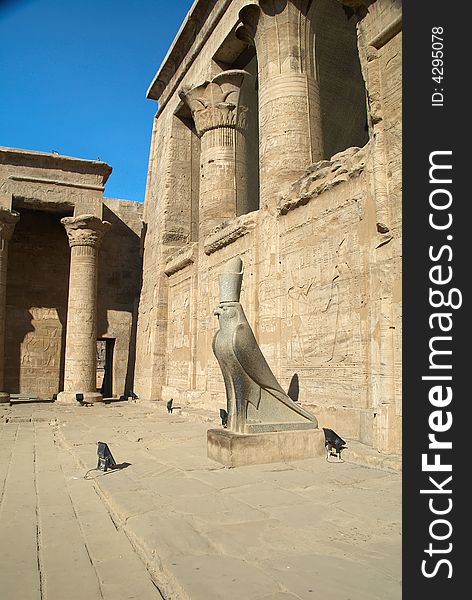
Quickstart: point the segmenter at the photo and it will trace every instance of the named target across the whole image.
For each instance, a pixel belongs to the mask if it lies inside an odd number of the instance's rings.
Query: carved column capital
[[[19,213],[0,207],[0,243],[4,240],[9,241],[12,237],[15,226],[20,217]]]
[[[99,248],[104,235],[112,225],[108,222],[104,221],[93,215],[80,215],[75,217],[64,217],[61,221],[65,228],[69,239],[69,244],[71,248],[77,246],[89,246]]]
[[[260,0],[244,5],[239,13],[240,23],[236,30],[236,36],[249,45],[253,45],[256,49],[258,58],[260,80],[282,73],[292,72],[309,74],[314,75],[313,60],[313,34],[310,30],[312,25],[308,13],[313,0]]]
[[[200,137],[207,131],[224,127],[243,130],[246,126],[246,118],[247,108],[240,105],[240,91],[244,78],[251,75],[245,70],[228,70],[220,73],[211,80],[192,88],[180,90],[179,95],[189,107],[195,122],[197,133]]]
[[[253,3],[244,5],[239,13],[240,24],[236,27],[236,37],[251,46],[255,46],[255,40],[260,14],[260,8],[259,4]]]

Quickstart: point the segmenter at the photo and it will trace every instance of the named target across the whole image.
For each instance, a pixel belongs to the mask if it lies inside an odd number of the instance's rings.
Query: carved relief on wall
[[[171,241],[182,241],[186,243],[190,240],[191,217],[190,216],[193,180],[191,175],[192,159],[191,131],[178,117],[174,117],[169,135],[169,140],[166,155],[166,159],[162,166],[162,170],[160,175],[161,185],[164,184],[160,192],[160,202],[168,206],[165,216],[165,228],[167,239]]]
[[[58,360],[60,349],[60,341],[61,331],[57,325],[58,318],[56,309],[50,308],[40,308],[34,307],[29,310],[32,317],[31,324],[34,330],[30,332],[26,333],[21,347],[20,362],[23,365],[33,365],[38,367],[47,366],[54,366],[58,364]]]
[[[345,208],[337,214],[327,216],[324,222],[312,221],[290,229],[281,235],[281,267],[284,273],[285,291],[282,295],[282,320],[281,377],[288,382],[295,372],[300,376],[301,389],[306,395],[304,399],[315,402],[341,399],[346,404],[363,402],[364,395],[361,389],[366,370],[364,349],[366,321],[363,311],[365,296],[363,289],[366,284],[362,277],[363,261],[362,244],[355,224],[358,217],[355,204],[349,209]]]
[[[388,188],[390,193],[396,197],[396,202],[390,201],[390,212],[396,222],[401,222],[401,204],[400,200],[401,190],[401,168],[402,134],[401,130],[402,110],[401,43],[401,35],[398,35],[379,51],[379,63],[382,80],[382,86],[385,95],[384,104],[385,117],[384,122],[387,140],[385,149],[388,167],[387,174],[392,173]]]
[[[157,311],[152,306],[147,317],[145,329],[145,333],[146,345],[145,347],[146,351],[146,355],[151,356],[153,347],[152,345],[153,341],[152,328],[153,319],[155,315],[153,314]]]
[[[287,275],[286,305],[287,349],[287,360],[303,365],[321,365],[333,362],[352,362],[357,354],[354,342],[354,318],[356,301],[359,297],[355,277],[356,265],[351,264],[357,257],[348,254],[347,248],[353,247],[347,239],[353,235],[346,232],[336,236],[310,236],[313,246],[306,245],[301,252],[287,253],[283,259],[284,270]]]
[[[21,392],[40,397],[47,398],[58,392],[61,361],[62,326],[55,308],[32,307],[29,311],[31,315],[31,329],[26,332],[20,344],[19,353],[20,377],[19,388]]]
[[[168,311],[168,324],[167,347],[168,362],[167,375],[167,385],[175,386],[179,385],[184,386],[187,390],[190,385],[191,353],[191,278],[189,277],[177,283],[169,285]]]

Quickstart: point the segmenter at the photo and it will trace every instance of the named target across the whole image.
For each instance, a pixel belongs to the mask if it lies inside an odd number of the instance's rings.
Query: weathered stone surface
[[[205,254],[209,255],[216,251],[225,247],[253,230],[256,225],[257,215],[258,214],[250,213],[247,215],[243,215],[236,219],[225,221],[213,230],[204,240],[204,248]]]
[[[194,121],[197,134],[201,138],[199,208],[199,235],[204,237],[224,219],[233,218],[242,213],[247,212],[248,200],[246,165],[246,144],[247,108],[240,103],[240,93],[244,78],[251,76],[247,71],[232,69],[218,74],[210,81],[189,89],[183,88],[179,96],[189,105]]]
[[[256,566],[250,564],[243,559],[219,555],[215,553],[207,556],[195,556],[189,555],[181,558],[177,556],[172,562],[169,568],[172,573],[178,580],[184,598],[191,598],[195,600],[206,600],[210,598],[217,600],[238,600],[242,597],[260,598],[268,592],[276,593],[279,588],[278,584],[270,577]],[[198,580],[191,575],[196,571],[200,572]]]
[[[238,31],[239,37],[255,45],[258,61],[259,95],[260,148],[259,152],[260,168],[261,206],[272,206],[279,192],[301,175],[307,165],[321,159],[323,155],[322,126],[321,121],[319,87],[314,59],[314,42],[313,20],[308,16],[311,0],[295,2],[291,0],[281,3],[270,0],[250,4],[242,8],[239,15],[243,25]]]
[[[122,595],[111,587],[116,580],[132,595],[140,594],[144,567],[139,571],[123,533],[128,537],[165,597],[201,598],[228,597],[225,578],[236,579],[233,597],[277,598],[277,589],[298,597],[311,597],[313,588],[336,600],[338,592],[357,600],[380,597],[397,598],[401,595],[401,479],[400,475],[349,463],[329,464],[322,455],[313,459],[229,469],[209,460],[197,466],[191,458],[206,451],[207,423],[183,417],[167,416],[164,406],[151,408],[143,404],[115,403],[107,406],[100,402],[90,410],[62,405],[27,405],[4,408],[9,419],[32,417],[33,423],[0,421],[0,488],[4,456],[8,466],[10,452],[21,444],[21,458],[10,472],[19,476],[8,481],[5,500],[11,508],[31,506],[32,439],[35,426],[36,465],[41,519],[57,509],[59,515],[70,513],[62,488],[66,485],[99,581],[107,585],[111,600]],[[96,466],[96,441],[104,434],[116,459],[132,463],[128,468],[105,475],[90,473],[91,480],[83,480],[83,473]],[[162,450],[148,449],[147,441],[166,435],[171,445]],[[113,567],[123,551],[123,567],[112,578]],[[29,535],[35,539],[36,531],[33,511]],[[60,502],[54,508],[52,502],[57,489]],[[337,581],[331,597],[328,583]],[[54,528],[54,517],[43,522]],[[15,483],[16,495],[10,495],[11,483]],[[252,566],[244,584],[244,569]],[[189,409],[189,415],[206,414]],[[45,420],[58,419],[52,427]],[[74,534],[74,544],[79,544],[80,537]],[[30,573],[38,573],[34,562]],[[59,531],[50,529],[51,538]],[[342,573],[349,572],[349,583]],[[137,441],[140,431],[145,439]],[[68,570],[72,563],[64,560]],[[186,428],[192,433],[185,438]],[[32,557],[36,560],[34,543]]]
[[[323,432],[317,429],[277,431],[265,433],[242,434],[222,429],[209,429],[207,436],[207,445],[208,457],[228,467],[290,461],[321,456],[324,452],[324,437]]]
[[[83,393],[83,401],[92,403],[103,399],[102,395],[96,392],[97,364],[97,292],[98,270],[98,253],[104,235],[111,224],[92,215],[82,215],[74,217],[66,217],[61,220],[68,235],[71,252],[68,307],[67,316],[64,389],[58,396],[58,402],[76,402],[76,393]]]
[[[5,273],[6,301],[5,358],[0,363],[0,372],[4,366],[4,384],[0,389],[29,398],[50,399],[63,389],[70,257],[79,250],[69,249],[67,234],[60,222],[61,218],[90,214],[90,220],[112,222],[112,229],[102,246],[97,264],[98,274],[98,295],[95,318],[97,326],[95,340],[89,339],[90,348],[100,338],[106,338],[113,346],[113,368],[107,386],[107,395],[121,395],[132,389],[137,299],[140,282],[140,240],[142,225],[142,203],[102,197],[104,186],[112,167],[100,161],[91,161],[48,153],[0,147],[0,199],[1,215],[9,211],[21,215],[8,245],[8,268]],[[69,231],[77,244],[82,235],[83,248],[91,248],[97,237],[97,231],[76,227]],[[90,386],[101,388],[99,371],[90,378]],[[4,242],[2,253],[2,268],[6,269],[6,246]]]
[[[300,405],[317,415],[319,424],[389,455],[398,455],[401,443],[401,7],[387,0],[352,4],[356,15],[347,20],[341,1],[320,0],[316,2],[227,0],[216,3],[196,2],[149,90],[149,97],[159,101],[150,158],[145,215],[144,269],[138,328],[136,390],[146,400],[164,399],[217,411],[225,405],[225,389],[210,344],[217,328],[211,312],[218,303],[218,276],[227,260],[241,255],[246,271],[240,298],[262,352],[284,391],[297,374]],[[239,100],[247,108],[246,151],[259,150],[247,163],[248,196],[261,200],[249,215],[218,212],[218,201],[225,207],[227,180],[208,170],[211,181],[199,179],[205,144],[197,135],[198,121],[177,95],[236,68],[250,72],[241,85]],[[197,217],[199,198],[211,188],[213,196],[212,230]],[[168,257],[184,257],[188,245],[194,244],[191,261],[182,261],[177,271],[166,267]]]
[[[162,597],[152,582],[149,574],[122,531],[117,530],[105,505],[94,489],[92,481],[83,479],[84,469],[77,466],[76,460],[63,446],[56,443],[55,430],[43,413],[43,422],[0,425],[0,455],[8,449],[10,454],[6,465],[11,473],[4,485],[1,479],[2,510],[0,517],[0,576],[2,596],[13,599],[37,600],[41,598],[67,598],[73,600],[128,600],[138,597],[144,600],[157,600]],[[64,414],[70,408],[64,406],[55,409]]]

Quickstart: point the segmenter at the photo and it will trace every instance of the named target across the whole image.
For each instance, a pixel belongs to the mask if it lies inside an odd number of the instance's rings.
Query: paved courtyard
[[[329,464],[324,458],[227,469],[206,458],[206,429],[217,424],[202,412],[175,412],[170,416],[162,405],[146,405],[122,402],[87,407],[28,404],[0,405],[0,587],[2,600],[187,600],[399,600],[401,596],[401,478],[399,473],[362,466],[349,461]],[[89,471],[96,467],[98,440],[107,442],[121,469],[107,472]]]

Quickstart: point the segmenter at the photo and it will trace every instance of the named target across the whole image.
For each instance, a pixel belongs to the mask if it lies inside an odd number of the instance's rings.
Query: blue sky
[[[0,145],[45,151],[56,151],[61,154],[89,159],[101,159],[114,168],[106,187],[105,196],[143,201],[144,197],[152,121],[158,104],[146,98],[146,91],[191,5],[193,0],[10,0],[0,0]]]

